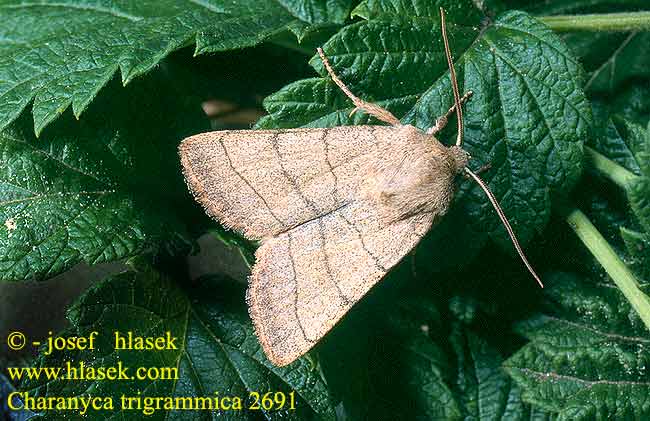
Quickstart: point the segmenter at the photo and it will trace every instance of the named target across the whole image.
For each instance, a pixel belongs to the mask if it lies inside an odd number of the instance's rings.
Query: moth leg
[[[475,171],[475,174],[479,175],[491,169],[492,168],[491,163],[487,163],[483,165],[479,168],[479,169]]]
[[[456,111],[455,103],[447,112],[446,114],[436,120],[436,124],[432,127],[428,129],[426,133],[430,135],[434,135],[441,131],[446,125],[451,115]],[[460,98],[460,102],[461,106],[465,104],[471,97],[473,95],[473,91],[470,90],[464,94],[462,98]]]
[[[316,49],[328,73],[332,79],[348,98],[350,98],[356,107],[355,108],[350,115],[351,115],[359,109],[362,110],[380,120],[395,126],[401,124],[399,120],[389,111],[376,104],[370,103],[363,100],[354,95],[350,90],[336,74],[330,64],[322,49],[320,47]]]
[[[474,174],[478,175],[486,172],[492,168],[491,162],[483,165],[476,170],[475,169]],[[466,173],[462,175],[465,179],[472,180],[472,177],[467,173]]]

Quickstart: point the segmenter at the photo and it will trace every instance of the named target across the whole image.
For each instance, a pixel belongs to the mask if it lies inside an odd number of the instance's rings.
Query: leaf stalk
[[[585,157],[587,161],[587,165],[594,170],[600,175],[610,180],[624,190],[626,190],[630,183],[638,178],[638,176],[617,163],[589,147],[585,147]]]
[[[545,16],[538,18],[552,29],[559,32],[576,31],[593,31],[597,32],[610,31],[617,31],[621,32],[634,31],[645,31],[650,30],[650,11],[642,11],[638,12],[611,13],[603,14],[564,15],[550,16]]]
[[[565,218],[566,221],[582,242],[598,261],[630,303],[648,329],[650,330],[650,299],[639,287],[639,283],[633,274],[619,257],[611,246],[589,220],[586,215],[577,208],[573,208],[567,214]]]

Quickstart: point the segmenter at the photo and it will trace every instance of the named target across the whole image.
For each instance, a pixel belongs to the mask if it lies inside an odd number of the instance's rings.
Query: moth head
[[[462,173],[467,165],[471,158],[470,154],[459,146],[455,146],[455,145],[448,148],[450,155],[454,161],[456,170],[456,174]]]

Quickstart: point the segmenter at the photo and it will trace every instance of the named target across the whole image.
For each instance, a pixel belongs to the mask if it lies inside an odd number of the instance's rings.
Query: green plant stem
[[[571,15],[545,16],[540,18],[544,23],[556,31],[627,31],[650,30],[650,12],[646,11],[640,12],[597,14]]]
[[[585,214],[575,207],[567,213],[566,220],[570,226],[583,243],[602,266],[612,279],[638,314],[648,329],[650,330],[650,299],[640,290],[638,282],[633,274],[621,260],[613,249],[592,223],[588,219]]]
[[[589,147],[585,147],[585,156],[588,166],[594,170],[600,175],[609,179],[620,187],[625,190],[630,182],[638,178],[638,176],[600,153]]]

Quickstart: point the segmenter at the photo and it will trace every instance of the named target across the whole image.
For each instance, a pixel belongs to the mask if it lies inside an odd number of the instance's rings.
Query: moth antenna
[[[331,66],[328,59],[323,52],[322,48],[318,47],[317,50],[322,62],[331,78],[339,88],[343,91],[346,96],[352,100],[356,108],[351,111],[350,116],[354,114],[358,108],[380,120],[395,126],[401,125],[400,120],[395,117],[391,112],[379,106],[379,105],[367,102],[354,95],[351,91],[337,75]]]
[[[355,105],[359,102],[361,102],[360,98],[357,97],[338,76],[331,66],[329,59],[325,56],[324,52],[321,47],[318,47],[317,50],[322,62],[326,69],[330,77],[335,83],[344,93],[348,97],[352,100]],[[357,110],[355,109],[353,112]]]
[[[532,267],[525,255],[506,216],[500,206],[497,200],[484,181],[468,168],[465,166],[464,170],[483,190],[496,211],[510,237],[512,242],[522,261],[541,287],[543,288],[544,286],[541,280]]]
[[[444,42],[445,52],[448,64],[454,97],[455,108],[457,115],[457,122],[458,124],[456,146],[462,147],[463,137],[463,117],[459,91],[456,74],[450,49],[446,28],[446,21],[444,9],[440,7],[442,37]]]

